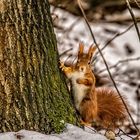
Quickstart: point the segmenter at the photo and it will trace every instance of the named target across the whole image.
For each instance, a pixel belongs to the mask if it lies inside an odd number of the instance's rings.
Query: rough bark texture
[[[58,66],[58,56],[56,46],[56,40],[53,29],[50,13],[50,8],[47,0],[0,0],[0,132],[11,131],[17,131],[24,128],[25,129],[32,130],[41,131],[45,133],[56,132],[60,132],[64,126],[64,122],[76,123],[75,115],[75,112],[72,106],[71,102],[66,86],[62,80],[61,73]]]

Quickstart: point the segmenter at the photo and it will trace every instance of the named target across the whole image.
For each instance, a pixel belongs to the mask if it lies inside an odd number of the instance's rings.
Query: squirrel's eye
[[[90,62],[88,62],[88,65],[90,65]]]

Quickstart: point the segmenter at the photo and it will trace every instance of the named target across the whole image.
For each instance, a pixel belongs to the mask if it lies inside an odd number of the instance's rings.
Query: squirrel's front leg
[[[68,78],[70,79],[72,75],[72,74],[73,70],[72,72],[72,67],[68,67],[63,64],[65,63],[60,61],[60,66],[59,67],[64,73],[67,77]]]
[[[86,79],[88,78],[79,78],[75,81],[79,84],[83,84],[87,86],[91,86],[93,83],[93,79],[91,78]]]

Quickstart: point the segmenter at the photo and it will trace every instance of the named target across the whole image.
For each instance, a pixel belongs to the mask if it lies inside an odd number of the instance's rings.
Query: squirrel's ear
[[[97,47],[92,44],[89,49],[88,54],[88,59],[91,60],[92,56],[94,53],[96,49],[96,48]]]
[[[82,55],[83,55],[84,46],[83,43],[80,42],[79,45],[78,58]]]

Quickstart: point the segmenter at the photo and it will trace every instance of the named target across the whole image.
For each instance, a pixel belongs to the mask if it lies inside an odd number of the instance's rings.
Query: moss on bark
[[[58,58],[56,42],[53,26],[50,14],[50,9],[49,4],[47,0],[29,0],[31,1],[23,0],[8,0],[2,0],[0,3],[0,123],[0,132],[11,131],[17,131],[24,128],[24,129],[40,131],[45,133],[58,132],[62,131],[64,127],[64,123],[62,122],[76,123],[76,119],[75,114],[67,88],[58,66]]]

